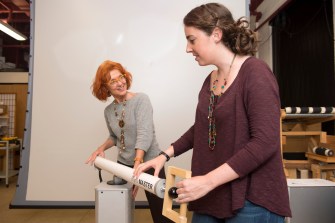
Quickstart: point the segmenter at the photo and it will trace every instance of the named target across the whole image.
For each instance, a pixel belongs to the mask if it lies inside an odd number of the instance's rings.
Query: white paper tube
[[[133,178],[133,169],[124,165],[114,162],[98,156],[95,160],[94,165],[99,168],[103,170],[107,171],[131,183],[144,189],[145,190],[150,192],[161,198],[164,198],[165,186],[165,179],[162,179],[146,173],[143,173],[136,179]]]

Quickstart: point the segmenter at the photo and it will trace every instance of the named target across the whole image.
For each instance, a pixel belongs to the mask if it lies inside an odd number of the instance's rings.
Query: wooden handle
[[[191,171],[189,171],[179,168],[171,166],[169,166],[168,169],[166,178],[166,182],[164,198],[163,209],[162,213],[164,216],[177,223],[187,223],[187,216],[186,218],[187,210],[187,203],[184,203],[180,205],[180,211],[179,213],[173,210],[172,208],[173,202],[173,198],[169,194],[170,189],[174,187],[175,183],[175,177],[177,176],[183,178],[191,178]]]

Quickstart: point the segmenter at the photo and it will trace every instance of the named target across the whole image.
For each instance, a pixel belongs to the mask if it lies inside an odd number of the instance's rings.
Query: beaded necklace
[[[236,54],[234,54],[234,56],[230,64],[227,77],[225,78],[224,79],[223,85],[221,87],[221,91],[219,96],[223,95],[222,94],[222,92],[224,88],[227,84],[227,81],[230,75],[231,69],[233,64],[236,57]],[[215,92],[217,86],[216,85],[218,82],[218,75],[217,73],[216,78],[213,83],[212,86],[212,90],[210,91],[214,93],[214,90]]]
[[[114,112],[116,119],[117,117],[118,123],[118,124],[121,130],[120,143],[121,144],[120,147],[121,148],[120,153],[124,150],[126,149],[125,144],[125,136],[124,129],[125,123],[124,119],[125,115],[126,99],[123,103],[122,101],[122,110],[121,115],[118,119],[118,113],[116,109],[118,104],[114,99],[113,105],[114,103]]]
[[[208,140],[209,148],[212,152],[214,150],[216,143],[216,135],[217,135],[216,131],[215,118],[214,113],[215,107],[217,103],[218,99],[222,94],[222,92],[224,88],[227,84],[227,81],[229,77],[231,70],[231,68],[233,64],[236,57],[236,54],[235,54],[230,64],[228,74],[226,78],[225,78],[222,87],[221,85],[221,90],[219,95],[216,95],[215,93],[216,85],[218,81],[218,75],[217,75],[215,80],[213,83],[212,88],[210,91],[209,107],[208,108],[209,113],[208,117],[209,121],[209,136]]]

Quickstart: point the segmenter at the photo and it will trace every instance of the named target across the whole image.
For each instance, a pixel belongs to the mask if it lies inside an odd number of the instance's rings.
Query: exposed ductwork
[[[26,36],[30,37],[30,0],[0,0],[0,20],[7,23],[14,28]],[[29,54],[30,46],[30,39],[23,41],[18,41],[10,36],[0,31],[0,57],[4,57],[6,62],[8,62],[16,64],[16,68],[22,70],[28,70],[28,65],[25,58]],[[1,68],[0,72],[3,71]]]
[[[28,2],[25,0],[12,0],[12,2],[23,12],[21,13],[25,13],[27,17],[30,17],[30,7],[29,2]]]
[[[29,23],[30,19],[30,7],[29,3],[25,0],[1,0],[0,3],[0,19],[1,19],[10,24],[13,23]]]

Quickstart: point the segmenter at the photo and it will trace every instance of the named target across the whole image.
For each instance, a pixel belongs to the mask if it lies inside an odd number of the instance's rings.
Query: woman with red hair
[[[153,111],[151,103],[148,96],[143,93],[136,93],[128,91],[132,83],[132,75],[119,63],[108,60],[99,65],[92,87],[92,94],[99,100],[105,102],[110,96],[115,99],[104,109],[104,115],[109,132],[109,136],[104,143],[97,148],[90,156],[85,163],[92,164],[97,156],[105,156],[104,151],[112,147],[118,149],[118,153],[117,162],[132,168],[136,168],[139,164],[154,158],[158,156],[161,151],[158,144],[155,133],[153,119]],[[172,222],[162,215],[163,200],[155,195],[145,191],[154,223]],[[123,184],[127,182],[114,176],[113,180],[107,182],[109,184]],[[158,176],[165,179],[165,173],[163,168]],[[133,199],[137,195],[138,187],[134,187],[133,192]],[[151,169],[145,173],[153,174],[155,170]]]

